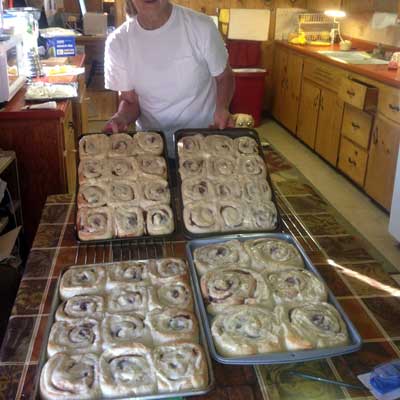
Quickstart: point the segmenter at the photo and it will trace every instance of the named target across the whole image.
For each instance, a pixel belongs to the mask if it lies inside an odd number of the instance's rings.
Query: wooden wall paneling
[[[313,11],[323,11],[327,9],[337,9],[341,7],[341,0],[307,0],[307,8]]]
[[[307,8],[307,0],[297,0],[292,1],[288,0],[275,0],[275,3],[271,6],[278,8]]]

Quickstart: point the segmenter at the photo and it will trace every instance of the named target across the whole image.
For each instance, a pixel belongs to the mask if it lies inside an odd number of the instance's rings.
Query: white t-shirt
[[[146,30],[142,28],[135,17],[126,22],[110,35],[107,40],[105,54],[105,88],[117,91],[127,91],[134,90],[138,96],[141,113],[137,122],[138,129],[148,129],[163,130],[169,137],[173,131],[184,128],[207,128],[213,121],[216,97],[216,83],[214,77],[220,75],[226,67],[228,55],[222,38],[212,19],[205,15],[177,5],[173,5],[172,12],[167,22],[157,30]]]

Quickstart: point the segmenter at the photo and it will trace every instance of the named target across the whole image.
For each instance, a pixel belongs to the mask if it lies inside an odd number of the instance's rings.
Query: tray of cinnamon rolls
[[[152,236],[163,237],[170,237],[176,229],[176,223],[171,181],[167,163],[165,138],[161,132],[146,131],[133,134],[122,133],[112,134],[90,134],[82,136],[79,142],[79,155],[76,228],[78,240],[85,242],[94,242],[115,239],[128,239]]]
[[[192,129],[176,131],[174,135],[175,147],[179,167],[178,174],[178,198],[181,202],[183,229],[185,236],[189,238],[201,238],[231,233],[274,232],[281,230],[281,220],[276,204],[273,188],[264,160],[261,145],[256,130],[238,128],[219,131],[204,129],[196,130]]]
[[[67,399],[71,400],[94,399],[159,399],[176,396],[188,396],[204,394],[212,389],[214,382],[211,360],[206,343],[205,332],[199,314],[197,299],[193,296],[191,279],[186,261],[178,258],[167,258],[75,266],[65,269],[59,278],[40,357],[38,373],[35,385],[35,398],[50,400]]]
[[[361,346],[361,337],[299,244],[291,235],[280,233],[227,236],[207,239],[196,239],[189,242],[186,247],[189,264],[193,278],[195,294],[199,300],[199,308],[207,336],[210,353],[216,361],[226,364],[271,364],[299,362],[330,357],[357,351]]]

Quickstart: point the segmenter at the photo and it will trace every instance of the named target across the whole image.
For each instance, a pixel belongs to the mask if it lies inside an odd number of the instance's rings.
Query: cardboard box
[[[46,39],[46,46],[49,57],[67,57],[76,55],[76,45],[74,36],[65,36],[63,37],[55,37]]]

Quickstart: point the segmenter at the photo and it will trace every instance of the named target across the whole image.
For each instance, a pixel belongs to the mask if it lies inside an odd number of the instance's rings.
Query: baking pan
[[[207,344],[207,338],[200,312],[199,302],[195,293],[194,286],[194,280],[189,267],[189,273],[192,290],[194,308],[194,312],[198,320],[199,328],[200,344],[203,348],[207,363],[209,382],[207,388],[192,390],[187,390],[179,392],[158,393],[150,395],[131,396],[127,397],[120,396],[114,397],[106,397],[105,400],[135,399],[142,400],[154,400],[174,397],[191,396],[200,396],[208,393],[215,387],[215,378],[212,367],[212,362],[209,350]],[[47,345],[51,328],[55,321],[55,314],[58,307],[62,302],[59,293],[59,289],[62,275],[73,266],[68,266],[63,269],[59,276],[52,301],[48,321],[44,335],[37,368],[34,384],[34,389],[30,398],[32,400],[38,400],[42,399],[40,395],[40,380],[41,372],[47,360]],[[109,263],[79,265],[79,267],[88,267],[99,266],[108,267],[117,263],[111,262]],[[147,260],[134,260],[138,262]]]
[[[322,281],[325,282],[318,271],[313,265],[305,252],[295,238],[288,234],[278,233],[273,233],[265,234],[234,235],[229,235],[217,238],[203,239],[193,240],[187,243],[186,248],[187,257],[191,273],[193,277],[195,294],[198,299],[200,311],[207,337],[210,352],[213,358],[217,361],[224,364],[240,365],[257,364],[277,364],[302,362],[332,357],[357,351],[361,348],[362,340],[358,332],[328,287],[328,302],[335,307],[344,321],[348,331],[350,343],[344,346],[294,351],[287,351],[283,352],[259,354],[250,356],[226,357],[220,355],[217,351],[211,333],[211,325],[213,318],[206,310],[201,291],[199,281],[199,276],[195,267],[193,254],[194,250],[205,245],[222,243],[236,239],[242,242],[248,240],[264,238],[277,239],[283,240],[292,244],[297,248],[301,255],[305,264],[305,268],[313,273]]]
[[[205,136],[214,135],[223,135],[233,139],[245,136],[253,138],[257,142],[259,155],[264,161],[264,156],[261,143],[257,133],[254,129],[238,128],[231,128],[223,130],[197,129],[177,130],[173,135],[175,154],[176,163],[177,195],[179,207],[181,211],[181,216],[182,228],[184,236],[189,239],[204,238],[237,234],[245,234],[255,232],[265,232],[267,231],[258,231],[252,230],[240,231],[231,231],[200,233],[192,233],[185,227],[183,216],[183,209],[184,207],[181,189],[182,185],[182,180],[179,173],[179,164],[178,143],[181,138],[187,136],[193,136],[197,134],[201,134]],[[266,169],[267,181],[271,189],[271,200],[275,205],[277,212],[277,223],[275,228],[267,232],[283,232],[283,227],[282,220],[279,211],[275,195],[274,187],[270,177],[267,164],[265,162]]]
[[[77,241],[82,244],[103,244],[113,242],[132,242],[144,239],[174,239],[179,232],[179,222],[177,217],[175,188],[173,183],[172,174],[173,166],[170,165],[171,162],[168,157],[165,135],[162,131],[152,130],[142,130],[139,132],[154,132],[161,135],[163,142],[163,156],[166,162],[167,170],[167,179],[170,192],[170,206],[173,214],[174,222],[174,231],[171,233],[163,235],[147,235],[131,237],[117,237],[108,239],[104,239],[87,241],[81,240],[78,235],[76,223],[78,210],[77,203],[75,208],[74,225],[75,236]],[[108,132],[96,132],[98,133],[93,133],[81,135],[78,139],[78,146],[80,140],[84,137],[92,135],[104,134],[109,136],[113,135]],[[76,187],[76,194],[78,194],[79,188],[79,184],[78,167],[80,162],[79,151],[78,152],[77,162],[78,162],[77,168]],[[134,138],[135,133],[127,132],[123,132]]]
[[[25,101],[30,102],[39,102],[54,101],[69,100],[74,99],[78,97],[77,87],[77,83],[54,83],[40,82],[36,82],[34,83],[28,84],[28,88],[26,92],[24,97]],[[33,86],[42,87],[61,86],[70,87],[74,89],[74,93],[70,96],[66,95],[62,96],[42,97],[29,96],[28,91],[28,90],[30,86],[35,87]]]

